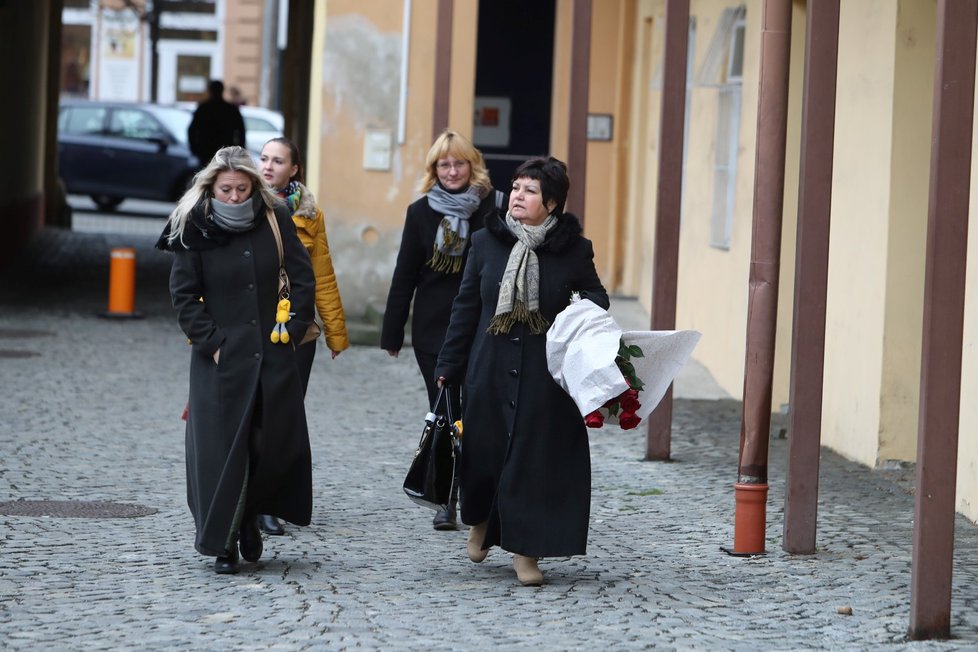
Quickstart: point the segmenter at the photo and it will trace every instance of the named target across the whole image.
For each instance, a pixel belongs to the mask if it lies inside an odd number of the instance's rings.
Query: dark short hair
[[[225,88],[223,82],[220,80],[211,80],[209,84],[209,92],[212,97],[217,97],[222,96]]]
[[[543,202],[545,206],[552,200],[557,204],[552,214],[558,217],[563,214],[570,183],[565,163],[553,157],[535,157],[524,162],[515,170],[512,179],[527,178],[534,179],[540,183]]]

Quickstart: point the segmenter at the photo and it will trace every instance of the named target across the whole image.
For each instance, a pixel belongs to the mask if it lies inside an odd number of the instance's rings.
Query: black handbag
[[[403,484],[404,491],[409,498],[420,505],[436,510],[445,510],[450,502],[456,480],[455,468],[460,450],[459,438],[452,413],[451,388],[445,384],[439,391],[432,411],[427,414],[421,437],[412,462]]]

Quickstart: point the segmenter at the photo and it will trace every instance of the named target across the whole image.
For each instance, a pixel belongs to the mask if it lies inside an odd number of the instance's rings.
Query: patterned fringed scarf
[[[292,181],[284,188],[276,191],[276,194],[285,201],[291,215],[293,215],[300,202],[301,196],[301,189],[300,184],[296,181]]]
[[[429,206],[436,212],[444,215],[437,230],[431,259],[427,264],[436,271],[447,273],[459,273],[462,268],[462,259],[469,237],[469,218],[478,208],[482,200],[479,188],[470,187],[463,193],[450,193],[439,185],[435,185],[427,194]]]
[[[502,279],[495,313],[487,330],[490,334],[503,334],[509,332],[515,322],[525,323],[533,334],[543,334],[549,326],[549,322],[539,311],[539,264],[535,249],[544,242],[546,236],[556,225],[558,220],[554,215],[550,214],[542,224],[535,226],[524,225],[514,220],[508,212],[506,218],[506,225],[517,239],[511,250]]]

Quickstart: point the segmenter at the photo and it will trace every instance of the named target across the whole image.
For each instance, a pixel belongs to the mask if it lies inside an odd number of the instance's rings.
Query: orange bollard
[[[134,310],[135,298],[135,291],[136,253],[134,248],[128,247],[112,248],[110,256],[108,310],[101,316],[117,318],[138,318],[143,316]]]
[[[734,483],[736,504],[735,511],[734,542],[733,550],[727,551],[731,554],[743,556],[765,554],[766,504],[768,489],[768,484],[752,484]]]

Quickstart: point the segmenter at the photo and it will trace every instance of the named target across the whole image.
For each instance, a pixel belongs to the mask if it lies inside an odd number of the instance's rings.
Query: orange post
[[[108,317],[137,317],[142,316],[134,312],[135,292],[136,253],[134,248],[128,247],[112,248],[110,261],[108,311],[102,315]]]
[[[768,491],[768,484],[756,484],[734,483],[736,504],[735,514],[734,547],[730,553],[734,555],[748,555],[763,554],[765,550],[766,506]]]

